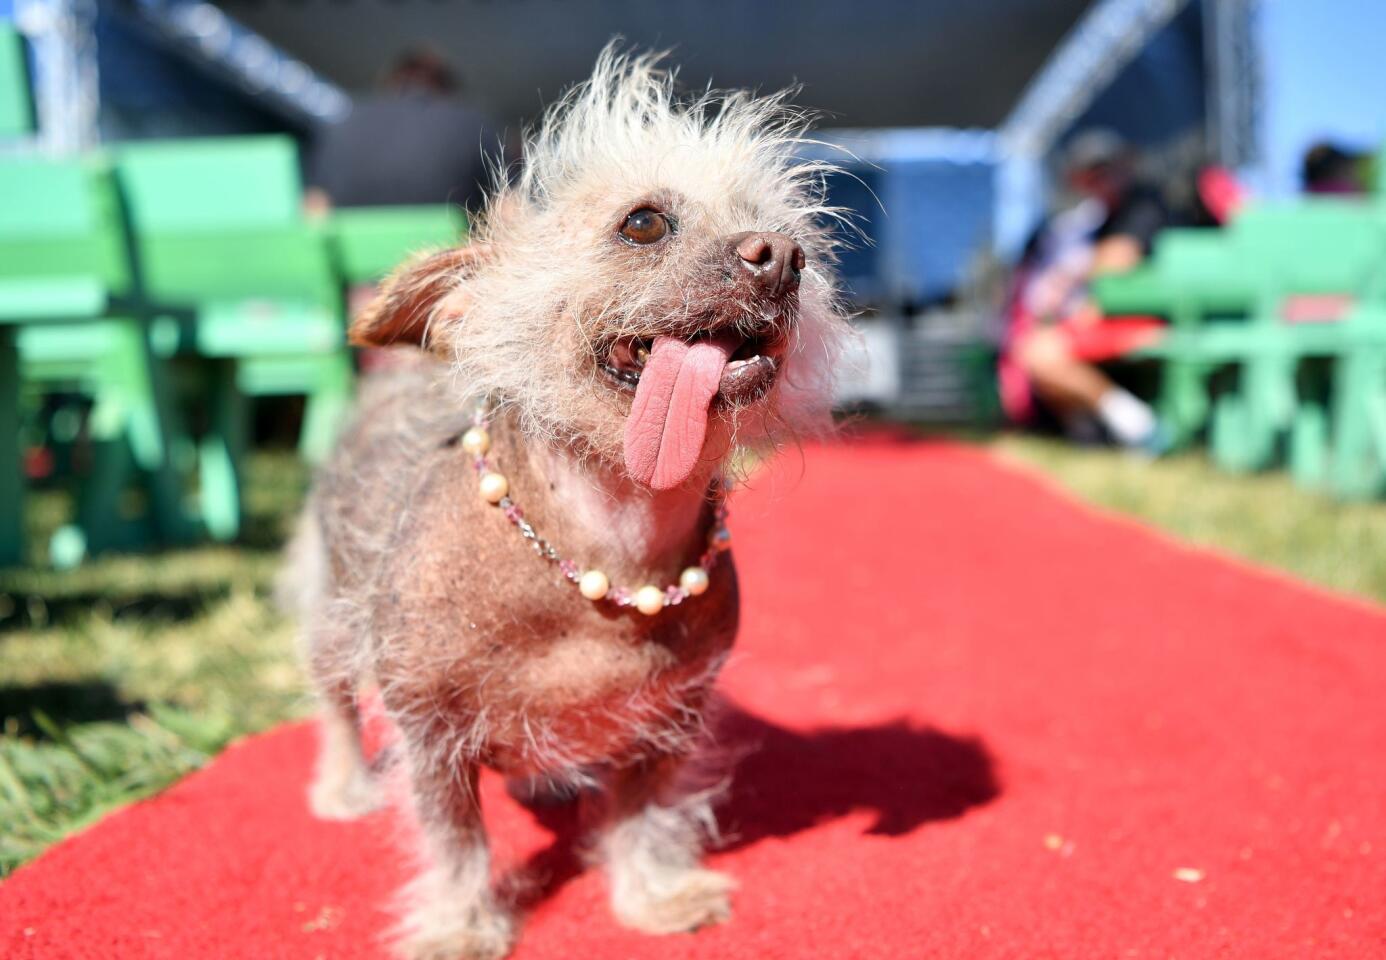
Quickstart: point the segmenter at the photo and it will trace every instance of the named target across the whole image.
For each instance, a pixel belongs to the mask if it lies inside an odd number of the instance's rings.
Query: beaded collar
[[[478,492],[483,500],[499,508],[542,558],[557,565],[565,578],[576,586],[582,596],[594,602],[607,602],[619,607],[632,607],[651,617],[669,606],[675,606],[706,591],[709,585],[709,573],[720,554],[730,548],[730,534],[727,528],[726,481],[719,477],[713,484],[714,520],[707,547],[695,566],[687,567],[681,572],[678,583],[662,587],[649,583],[633,589],[612,584],[605,572],[594,568],[584,569],[573,561],[562,557],[554,546],[537,532],[511,498],[508,478],[496,470],[487,456],[491,445],[488,410],[481,406],[474,415],[472,427],[463,434],[460,445],[472,458],[478,477]]]

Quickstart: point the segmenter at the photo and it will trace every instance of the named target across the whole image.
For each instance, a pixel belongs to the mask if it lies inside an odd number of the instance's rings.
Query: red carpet
[[[1026,958],[1386,958],[1386,615],[1172,544],[1129,523],[1097,515],[968,449],[874,441],[792,455],[735,504],[733,522],[748,604],[740,656],[727,673],[730,741],[761,744],[745,761],[723,817],[733,839],[714,860],[742,883],[732,924],[695,935],[657,940],[622,931],[608,918],[600,876],[575,873],[541,826],[487,783],[488,816],[504,861],[547,871],[517,958]],[[8,958],[348,958],[380,956],[387,898],[401,875],[388,814],[351,826],[312,822],[301,801],[313,738],[302,725],[247,742],[158,799],[118,813],[0,884],[0,956]]]

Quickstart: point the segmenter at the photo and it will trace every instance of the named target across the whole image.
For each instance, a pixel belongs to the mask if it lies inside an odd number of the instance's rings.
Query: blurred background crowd
[[[5,735],[32,734],[46,711],[126,718],[132,701],[197,705],[160,714],[183,748],[214,746],[289,709],[281,630],[264,603],[273,556],[311,464],[326,454],[363,366],[343,340],[346,320],[390,268],[415,249],[462,240],[489,164],[515,162],[524,125],[590,69],[599,49],[618,34],[633,48],[670,48],[688,87],[802,88],[796,101],[822,112],[820,151],[843,165],[829,189],[861,228],[840,264],[864,355],[838,396],[843,410],[966,431],[1053,472],[1088,496],[1342,588],[1386,598],[1380,497],[1386,490],[1386,177],[1383,173],[1386,7],[1380,0],[887,0],[656,4],[621,0],[0,0],[0,567],[0,629],[17,632],[0,650]],[[43,842],[42,830],[0,854],[0,869]],[[84,686],[94,656],[123,680]],[[159,641],[122,648],[132,631]]]

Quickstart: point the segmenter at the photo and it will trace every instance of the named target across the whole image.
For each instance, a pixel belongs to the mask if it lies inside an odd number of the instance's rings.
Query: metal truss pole
[[[91,147],[97,142],[99,91],[95,30],[96,9],[94,0],[17,0],[15,14],[15,24],[28,41],[34,54],[34,90],[38,130],[34,142],[39,150],[54,155],[72,154]]]

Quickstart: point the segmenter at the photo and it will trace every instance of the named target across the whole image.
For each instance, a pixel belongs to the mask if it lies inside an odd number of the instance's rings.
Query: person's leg
[[[1037,393],[1061,413],[1080,412],[1095,413],[1102,396],[1113,386],[1110,380],[1093,366],[1073,356],[1069,342],[1064,333],[1056,326],[1032,329],[1015,345],[1016,358],[1029,377]]]
[[[1096,416],[1119,443],[1126,446],[1146,446],[1156,433],[1157,423],[1148,405],[1115,384],[1096,367],[1075,356],[1068,337],[1061,328],[1048,327],[1031,330],[1016,344],[1015,357],[1030,378],[1036,392],[1064,418],[1085,414]]]

